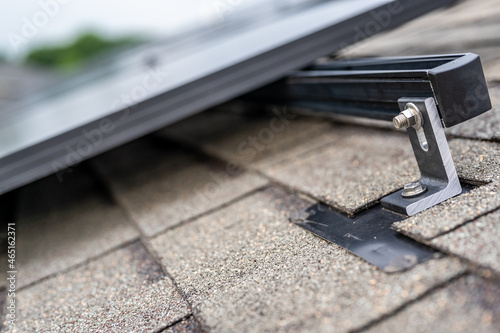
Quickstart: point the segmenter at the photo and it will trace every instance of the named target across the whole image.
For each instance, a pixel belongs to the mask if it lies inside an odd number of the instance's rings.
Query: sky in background
[[[1,1],[0,6],[0,54],[10,59],[20,58],[30,49],[37,46],[64,42],[72,39],[80,33],[87,30],[97,31],[111,37],[118,37],[129,34],[140,35],[152,38],[169,36],[182,29],[219,21],[228,13],[262,2],[262,0],[166,0],[162,1],[154,0],[129,1],[117,0],[23,0],[21,1]]]

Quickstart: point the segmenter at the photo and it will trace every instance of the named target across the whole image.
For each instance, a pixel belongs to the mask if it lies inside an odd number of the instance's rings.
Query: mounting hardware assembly
[[[280,103],[290,105],[298,112],[323,116],[333,114],[339,114],[391,121],[397,129],[406,129],[421,173],[421,177],[418,184],[407,184],[405,188],[382,199],[382,204],[385,208],[408,215],[413,215],[461,193],[461,188],[444,132],[444,128],[456,125],[481,114],[491,109],[491,104],[479,56],[473,53],[461,54],[388,58],[376,58],[332,61],[311,67],[305,70],[293,73],[287,78],[244,96],[243,99],[267,103]]]
[[[410,103],[421,115],[421,125],[416,124],[407,128],[408,135],[419,167],[421,177],[419,182],[405,185],[404,189],[383,198],[381,202],[384,207],[408,215],[413,215],[461,193],[462,190],[447,142],[442,124],[433,98],[403,98],[399,100],[400,107],[405,110]]]
[[[401,111],[401,113],[393,118],[393,122],[394,126],[398,129],[407,128],[411,126],[416,129],[421,128],[422,124],[422,117],[420,111],[414,103],[408,103],[405,110]]]
[[[311,115],[327,116],[331,114],[339,114],[391,121],[397,129],[406,129],[420,172],[420,180],[406,184],[404,188],[381,199],[381,203],[350,216],[319,203],[290,218],[292,222],[316,235],[341,246],[387,272],[394,272],[407,269],[418,263],[439,255],[432,249],[421,245],[391,229],[392,224],[424,210],[465,191],[459,181],[443,128],[458,124],[492,109],[481,64],[478,55],[470,54],[445,55],[403,58],[379,58],[328,62],[293,74],[285,79],[247,95],[242,98],[267,103],[282,103],[292,106],[293,110]]]

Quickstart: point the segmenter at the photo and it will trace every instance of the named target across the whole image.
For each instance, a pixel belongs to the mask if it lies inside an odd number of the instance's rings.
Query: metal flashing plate
[[[379,204],[350,218],[343,214],[322,204],[316,204],[305,210],[303,216],[296,216],[289,218],[292,222],[326,240],[336,244],[359,256],[384,271],[390,273],[406,270],[421,262],[441,255],[433,249],[420,244],[390,228],[393,223],[404,219],[408,216],[398,214],[385,209]]]
[[[305,210],[290,217],[291,222],[330,242],[334,243],[342,247],[388,273],[392,273],[407,270],[419,263],[435,258],[440,258],[443,254],[392,229],[394,223],[408,218],[408,216],[384,208],[380,203],[351,217],[321,203],[316,203]],[[467,184],[462,184],[462,194],[471,191],[474,187]]]

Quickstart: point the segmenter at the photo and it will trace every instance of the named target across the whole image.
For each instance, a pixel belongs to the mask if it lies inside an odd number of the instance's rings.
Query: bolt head
[[[427,188],[417,181],[418,182],[414,182],[404,185],[404,189],[402,193],[402,196],[407,198],[417,196],[426,192]]]

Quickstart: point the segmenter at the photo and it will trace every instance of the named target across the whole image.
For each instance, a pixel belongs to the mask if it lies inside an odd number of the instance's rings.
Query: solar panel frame
[[[37,114],[34,110],[44,103],[52,103],[41,97],[33,97],[13,109],[18,111],[1,112],[0,141],[3,147],[0,151],[0,194],[4,193],[50,174],[64,171],[68,167],[78,164],[84,160],[255,89],[281,78],[289,72],[309,65],[317,58],[331,54],[364,38],[399,25],[438,7],[451,3],[456,0],[429,0],[415,1],[363,0],[347,1],[341,0],[325,2],[299,12],[295,12],[272,23],[228,36],[193,53],[189,61],[179,60],[175,72],[187,75],[172,84],[147,95],[143,99],[122,105],[122,108],[110,109],[108,102],[102,103],[91,97],[73,101],[67,108],[90,108],[93,102],[100,110],[91,109],[92,116],[72,123],[71,114],[64,114],[71,126],[53,126],[47,133],[40,131],[43,135],[20,144],[16,139],[30,134],[30,130],[23,122],[30,121],[34,124],[31,128],[33,133],[44,123],[36,124]],[[382,11],[389,13],[398,7],[397,13],[391,14],[388,24],[377,23],[376,14]],[[243,48],[237,57],[227,52],[230,46]],[[152,47],[151,54],[161,62],[162,54],[157,53],[158,47]],[[245,37],[257,44],[247,45],[235,42]],[[143,77],[151,68],[144,66],[135,77]],[[118,86],[122,83],[117,79],[101,86]],[[201,68],[208,61],[217,63],[209,70]],[[322,22],[313,29],[307,22]],[[75,86],[76,94],[87,86]],[[268,47],[254,50],[263,43]],[[373,30],[368,28],[376,25],[380,28]],[[149,53],[147,47],[140,52]],[[210,59],[202,58],[209,53]]]

